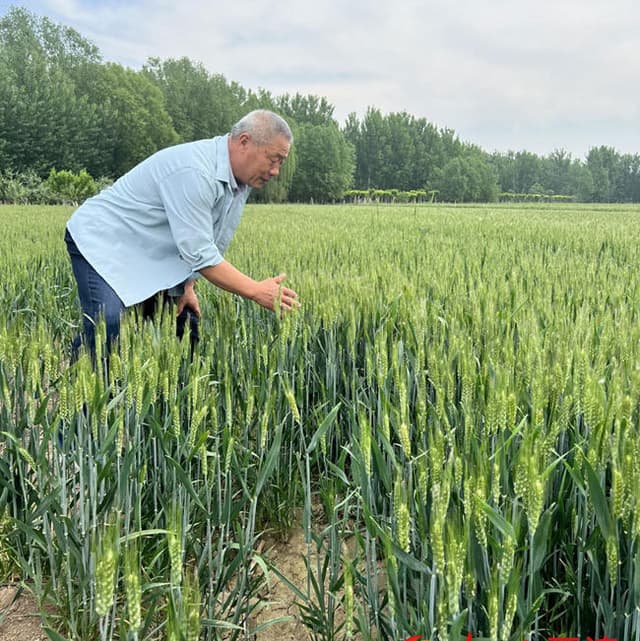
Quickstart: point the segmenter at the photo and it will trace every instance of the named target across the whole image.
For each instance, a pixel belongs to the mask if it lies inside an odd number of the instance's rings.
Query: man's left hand
[[[177,315],[181,314],[185,307],[190,308],[199,318],[201,315],[199,301],[194,288],[194,281],[190,281],[185,286],[185,290],[183,295],[179,297],[177,305]]]

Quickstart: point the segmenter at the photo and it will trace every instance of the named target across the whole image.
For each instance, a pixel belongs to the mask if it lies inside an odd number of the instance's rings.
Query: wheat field
[[[71,366],[69,348],[82,320],[62,236],[70,208],[2,206],[0,216],[0,583],[21,582],[41,604],[50,639],[245,639],[260,633],[254,618],[266,580],[282,573],[259,553],[265,535],[286,538],[293,528],[303,527],[307,551],[307,580],[290,586],[310,639],[332,641],[355,638],[399,641],[415,634],[425,639],[515,641],[568,637],[640,640],[640,437],[638,401],[640,397],[640,208],[629,206],[468,206],[462,205],[249,205],[226,258],[257,279],[286,272],[288,285],[299,293],[303,307],[282,318],[201,282],[197,287],[202,305],[201,344],[191,358],[188,336],[178,342],[171,311],[148,322],[128,312],[119,344],[111,350],[100,340],[95,368],[86,354]]]

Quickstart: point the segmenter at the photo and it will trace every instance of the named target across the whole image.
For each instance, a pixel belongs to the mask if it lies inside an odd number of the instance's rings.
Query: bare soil
[[[269,625],[256,635],[256,641],[303,641],[309,638],[308,632],[299,618],[298,608],[295,604],[295,597],[291,589],[271,571],[269,578],[269,585],[263,597],[262,603],[258,610],[256,620],[257,625],[283,617],[289,618],[286,622],[274,623]],[[268,543],[263,553],[263,557],[270,562],[295,585],[305,591],[307,573],[304,560],[307,551],[303,528],[293,530],[287,542],[275,541]]]
[[[0,587],[0,641],[46,641],[48,638],[42,629],[41,622],[36,603],[32,597],[25,593],[19,594],[17,587]]]

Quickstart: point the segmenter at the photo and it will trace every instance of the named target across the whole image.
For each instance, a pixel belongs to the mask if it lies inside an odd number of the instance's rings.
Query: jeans
[[[107,282],[101,277],[80,252],[68,230],[65,230],[65,239],[78,289],[78,294],[83,314],[83,335],[75,338],[72,348],[72,360],[76,359],[83,340],[93,356],[95,356],[95,325],[101,313],[105,321],[107,345],[111,344],[119,335],[121,315],[126,308],[124,304]],[[192,353],[199,340],[199,319],[191,308],[186,307],[178,317],[176,331],[178,338],[182,338],[186,325],[189,324],[191,332],[191,345]],[[155,296],[138,305],[144,318],[150,318],[156,313],[158,300]],[[166,292],[162,292],[162,300],[167,304],[171,299]]]

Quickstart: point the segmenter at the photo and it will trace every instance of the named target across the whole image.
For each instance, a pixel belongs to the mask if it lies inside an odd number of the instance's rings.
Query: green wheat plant
[[[82,322],[62,235],[69,208],[0,206],[4,232],[0,245],[0,579],[35,594],[52,640],[248,639],[265,629],[255,622],[269,571],[288,581],[301,619],[314,639],[395,641],[414,635],[452,641],[472,637],[515,641],[565,636],[640,641],[640,405],[640,209],[630,206],[424,206],[249,206],[228,255],[233,264],[256,277],[284,271],[304,304],[294,313],[280,317],[199,282],[202,340],[192,355],[189,336],[175,339],[175,310],[167,308],[150,321],[128,311],[116,346],[105,345],[103,323],[98,323],[97,363],[84,353],[71,364],[71,344]],[[296,527],[304,530],[306,579],[298,585],[258,552],[262,540],[274,534],[283,546]]]

